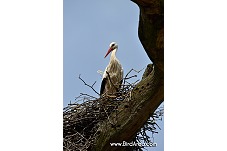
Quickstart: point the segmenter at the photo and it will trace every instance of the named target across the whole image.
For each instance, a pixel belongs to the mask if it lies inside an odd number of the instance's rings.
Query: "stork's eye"
[[[111,47],[114,47],[114,44],[112,44]]]

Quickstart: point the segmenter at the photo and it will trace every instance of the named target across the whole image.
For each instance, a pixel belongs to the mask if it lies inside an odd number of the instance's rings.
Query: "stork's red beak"
[[[114,48],[110,47],[107,52],[104,58],[106,58],[108,55],[113,49]]]

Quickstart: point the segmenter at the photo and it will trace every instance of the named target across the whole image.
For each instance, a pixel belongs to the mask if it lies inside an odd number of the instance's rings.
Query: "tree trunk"
[[[124,100],[119,107],[120,110],[117,114],[117,120],[116,117],[116,113],[111,114],[108,120],[100,124],[99,131],[99,135],[97,139],[96,144],[92,150],[103,151],[125,150],[125,147],[111,147],[110,143],[121,143],[124,141],[130,142],[134,138],[136,134],[139,130],[162,102],[163,102],[164,98],[164,0],[132,0],[140,7],[139,31],[138,31],[140,40],[147,54],[153,63],[153,65],[149,64],[143,76],[143,78],[136,86],[132,91],[130,100]]]

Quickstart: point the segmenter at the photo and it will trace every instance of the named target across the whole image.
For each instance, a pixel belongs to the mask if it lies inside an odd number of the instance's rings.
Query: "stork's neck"
[[[112,52],[111,55],[110,60],[116,59],[116,55],[117,49],[116,47]]]

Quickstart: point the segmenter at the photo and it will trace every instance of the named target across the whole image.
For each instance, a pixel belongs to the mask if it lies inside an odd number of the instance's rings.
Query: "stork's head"
[[[106,58],[110,52],[118,48],[118,46],[116,42],[112,42],[111,44],[110,42],[110,46],[104,58]]]

